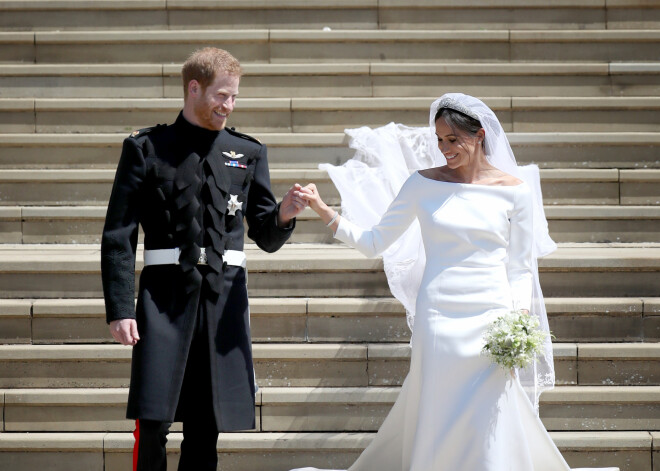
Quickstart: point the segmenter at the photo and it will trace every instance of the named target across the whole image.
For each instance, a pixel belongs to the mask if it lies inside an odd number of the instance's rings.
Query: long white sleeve
[[[531,305],[533,276],[532,269],[533,223],[533,211],[531,190],[527,184],[521,184],[516,188],[513,211],[510,220],[510,238],[509,243],[507,273],[512,292],[514,309],[530,309]]]
[[[369,230],[362,228],[343,217],[340,219],[337,230],[334,236],[339,240],[357,249],[369,258],[375,257],[382,253],[399,238],[416,218],[415,184],[410,182],[414,177],[410,177],[404,184],[396,197],[383,215],[379,223]]]

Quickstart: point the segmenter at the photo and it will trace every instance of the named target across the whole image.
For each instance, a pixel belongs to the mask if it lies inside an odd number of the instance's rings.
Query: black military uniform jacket
[[[253,138],[230,130],[212,131],[192,125],[180,114],[174,124],[137,131],[125,140],[108,208],[101,246],[103,284],[108,322],[124,318],[136,318],[141,339],[134,348],[127,417],[168,421],[179,420],[177,409],[191,339],[198,310],[206,308],[214,408],[219,431],[254,429],[254,385],[246,281],[244,269],[223,263],[224,250],[244,250],[244,216],[249,226],[248,236],[267,252],[277,251],[290,236],[294,224],[282,229],[277,226],[278,205],[270,189],[270,180],[265,147]],[[179,265],[152,265],[144,268],[140,277],[137,307],[134,303],[136,247],[140,223],[143,229],[145,250],[180,247]],[[205,247],[209,265],[198,265],[200,247]]]

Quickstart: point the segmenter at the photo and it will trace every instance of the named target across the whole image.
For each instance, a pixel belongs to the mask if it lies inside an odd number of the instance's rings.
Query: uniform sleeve
[[[262,145],[255,170],[254,179],[250,186],[246,216],[248,227],[248,237],[254,241],[261,249],[267,252],[274,252],[281,248],[291,235],[295,227],[295,218],[286,228],[280,228],[277,223],[279,206],[271,190],[266,146]]]
[[[532,275],[533,219],[532,196],[528,184],[521,184],[516,189],[513,211],[510,218],[510,234],[507,271],[509,283],[512,291],[514,309],[525,309],[529,310],[531,305],[533,274]]]
[[[343,217],[340,220],[334,237],[355,248],[368,257],[372,258],[381,254],[399,238],[416,218],[416,201],[414,184],[411,177],[405,183],[382,217],[379,223],[367,231]]]
[[[112,191],[108,206],[101,244],[101,269],[107,322],[125,318],[135,318],[135,265],[139,220],[139,195],[145,172],[145,163],[142,151],[135,139],[128,138],[124,141],[122,153],[116,173]]]

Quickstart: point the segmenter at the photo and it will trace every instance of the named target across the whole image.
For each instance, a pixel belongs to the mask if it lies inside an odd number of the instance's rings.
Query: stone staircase
[[[460,2],[439,0],[133,0],[0,0],[0,470],[115,471],[131,469],[132,422],[124,419],[131,350],[112,343],[104,319],[98,246],[108,196],[123,138],[133,129],[173,120],[181,105],[180,64],[193,49],[211,44],[231,50],[246,66],[238,106],[230,124],[268,144],[273,188],[278,197],[294,182],[316,182],[329,202],[339,207],[339,196],[326,174],[316,169],[319,162],[341,163],[352,155],[342,131],[347,127],[382,125],[392,121],[425,126],[431,100],[449,90],[482,96],[499,116],[520,162],[540,165],[546,214],[559,250],[539,262],[552,332],[558,386],[541,397],[540,416],[571,466],[617,466],[626,471],[660,471],[660,3],[653,0],[465,0]],[[260,389],[257,398],[257,431],[221,435],[218,446],[222,471],[283,471],[296,466],[347,467],[369,443],[396,398],[409,363],[409,335],[402,307],[390,296],[380,260],[370,260],[334,240],[311,211],[303,213],[292,241],[274,255],[247,245],[255,367]],[[169,440],[171,468],[175,469],[181,437],[177,423]]]

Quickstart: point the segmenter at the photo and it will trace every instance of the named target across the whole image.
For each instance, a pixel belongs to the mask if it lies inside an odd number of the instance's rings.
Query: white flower
[[[539,329],[539,322],[537,318],[522,311],[512,311],[496,319],[487,330],[484,335],[485,344],[481,353],[490,357],[497,364],[508,370],[515,368],[523,368],[529,365],[534,359],[536,355],[543,352],[543,346],[547,334]]]

